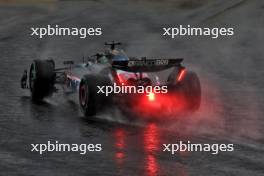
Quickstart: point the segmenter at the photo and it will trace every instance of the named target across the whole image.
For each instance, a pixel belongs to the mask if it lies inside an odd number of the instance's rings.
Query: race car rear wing
[[[182,58],[175,58],[173,59],[140,59],[142,60],[135,59],[131,59],[128,61],[113,61],[112,64],[112,68],[130,72],[154,72],[158,71],[163,70],[174,67],[180,67],[183,60]]]

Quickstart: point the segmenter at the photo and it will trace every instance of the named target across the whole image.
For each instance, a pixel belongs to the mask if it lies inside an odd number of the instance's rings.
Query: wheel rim
[[[87,99],[88,99],[87,93],[88,89],[87,91],[85,84],[83,84],[80,89],[80,102],[82,106],[85,106],[86,104]]]

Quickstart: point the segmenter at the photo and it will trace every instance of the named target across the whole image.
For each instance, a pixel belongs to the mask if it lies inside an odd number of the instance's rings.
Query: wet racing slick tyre
[[[111,85],[111,83],[110,79],[106,76],[89,75],[85,75],[81,80],[79,88],[79,101],[80,107],[82,111],[86,117],[90,116],[94,116],[99,110],[101,111],[108,102],[109,104],[110,94],[107,98],[104,93],[98,93],[99,89],[98,86],[104,86]]]
[[[54,61],[52,60],[34,60],[32,64],[31,65],[29,75],[29,87],[31,92],[31,96],[34,101],[39,101],[48,96],[51,96],[53,92],[54,88],[55,79],[56,75],[54,71],[55,67]]]
[[[180,93],[184,99],[185,103],[185,109],[192,112],[196,111],[200,108],[201,100],[201,87],[199,79],[196,73],[191,71],[186,71],[184,78],[178,83],[179,85],[178,89]]]

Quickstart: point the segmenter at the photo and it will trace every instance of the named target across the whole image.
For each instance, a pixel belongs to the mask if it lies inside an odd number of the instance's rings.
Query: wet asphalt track
[[[263,76],[264,56],[263,51],[264,3],[260,1],[245,1],[229,8],[230,2],[228,1],[215,5],[217,1],[212,3],[190,8],[181,8],[177,3],[139,2],[134,3],[118,1],[112,3],[104,1],[82,1],[73,3],[67,1],[55,4],[35,5],[24,4],[20,5],[8,4],[0,4],[0,89],[0,175],[150,175],[178,175],[182,176],[195,175],[264,175],[263,120],[264,89]],[[87,56],[93,54],[103,47],[103,41],[119,40],[126,44],[125,48],[129,55],[144,56],[176,56],[186,58],[185,65],[198,73],[201,79],[203,90],[203,100],[201,110],[197,113],[188,117],[183,117],[176,123],[152,124],[130,123],[115,112],[100,115],[100,120],[91,121],[83,118],[77,105],[69,102],[59,93],[42,104],[35,104],[31,102],[29,93],[19,88],[19,80],[24,68],[28,68],[32,59],[53,57],[58,65],[65,59],[81,61],[83,55]],[[172,26],[178,24],[194,24],[208,26],[228,26],[235,27],[235,36],[216,40],[205,38],[184,38],[173,40],[161,37],[161,25]],[[67,37],[46,38],[41,40],[30,37],[29,27],[48,24],[58,24],[66,26],[80,26],[84,25],[101,26],[104,31],[104,35],[100,37],[92,37],[86,40]],[[50,153],[41,156],[30,152],[30,143],[45,143],[49,140],[57,140],[63,143],[102,143],[104,152],[81,155],[75,153]],[[214,155],[198,152],[182,153],[172,156],[168,153],[161,152],[161,143],[176,143],[179,139],[190,140],[194,143],[235,143],[235,151]]]

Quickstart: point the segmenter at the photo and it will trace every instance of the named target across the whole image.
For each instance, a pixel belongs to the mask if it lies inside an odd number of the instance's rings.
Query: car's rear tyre
[[[39,101],[48,96],[52,95],[54,88],[55,79],[56,75],[54,71],[55,65],[53,60],[34,60],[32,64],[31,65],[29,75],[29,87],[31,91],[31,96],[34,101]]]
[[[183,79],[178,83],[179,89],[178,89],[180,93],[183,97],[184,98],[185,106],[186,110],[192,111],[196,111],[200,108],[201,100],[201,87],[199,79],[196,73],[195,72],[187,71]]]
[[[102,110],[103,106],[108,102],[109,98],[110,97],[106,97],[105,94],[101,93],[98,93],[99,89],[97,86],[106,86],[111,84],[110,80],[108,77],[104,76],[88,75],[85,75],[81,80],[79,88],[79,101],[80,107],[85,116],[94,116],[100,110]]]

